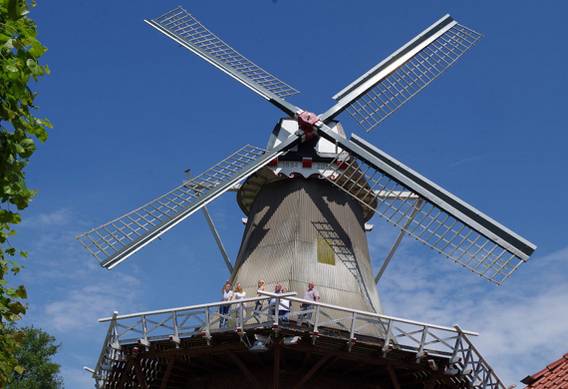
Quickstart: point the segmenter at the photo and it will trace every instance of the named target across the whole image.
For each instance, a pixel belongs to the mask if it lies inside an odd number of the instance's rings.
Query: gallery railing
[[[121,315],[115,312],[112,317],[102,318],[98,322],[110,322],[103,348],[93,374],[99,388],[105,387],[114,364],[123,360],[122,346],[135,344],[148,348],[152,342],[168,340],[180,346],[181,339],[198,336],[203,337],[208,341],[218,333],[235,332],[244,335],[247,329],[270,328],[276,331],[287,328],[309,333],[314,345],[322,335],[346,340],[349,352],[359,338],[375,344],[384,356],[394,349],[414,352],[418,361],[429,356],[438,356],[450,359],[445,374],[459,375],[469,381],[473,388],[495,388],[506,389],[504,385],[468,338],[479,334],[456,327],[447,327],[368,312],[297,298],[295,293],[279,294],[260,292],[261,296],[226,302],[220,302]]]

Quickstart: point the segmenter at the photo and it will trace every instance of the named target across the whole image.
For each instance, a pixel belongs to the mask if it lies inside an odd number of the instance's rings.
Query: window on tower
[[[317,242],[317,259],[319,263],[330,265],[335,265],[335,255],[333,250],[327,240],[322,237],[318,237]]]

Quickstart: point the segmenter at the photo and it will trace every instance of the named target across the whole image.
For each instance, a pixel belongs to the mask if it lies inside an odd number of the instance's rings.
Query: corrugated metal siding
[[[264,185],[252,206],[237,259],[236,273],[233,279],[242,283],[249,296],[255,294],[257,279],[265,279],[269,292],[278,281],[302,297],[309,281],[314,281],[323,302],[368,311],[382,312],[377,292],[373,280],[367,241],[363,226],[363,212],[358,202],[323,180],[295,178]],[[336,256],[336,265],[317,263],[317,239],[322,236],[322,227],[327,235],[332,234],[349,254]]]

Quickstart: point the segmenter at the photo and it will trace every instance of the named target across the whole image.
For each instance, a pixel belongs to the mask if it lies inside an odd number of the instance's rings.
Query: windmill
[[[248,219],[241,247],[231,277],[249,288],[255,288],[257,279],[264,278],[269,283],[287,281],[290,290],[303,290],[310,279],[316,282],[325,300],[342,305],[380,310],[365,237],[365,222],[376,213],[401,230],[401,237],[406,234],[488,280],[501,284],[533,253],[535,246],[360,137],[353,135],[348,139],[336,117],[345,110],[367,131],[371,131],[454,63],[479,40],[480,35],[446,15],[334,96],[335,104],[318,116],[284,99],[299,92],[261,68],[229,46],[181,6],[157,18],[146,21],[149,25],[235,79],[283,111],[288,116],[280,119],[270,137],[267,150],[247,145],[209,169],[154,200],[120,217],[80,235],[78,239],[106,268],[111,269],[197,211],[244,180],[237,193],[237,200]],[[321,262],[326,251],[332,266]]]
[[[460,24],[447,14],[335,95],[335,103],[319,116],[285,99],[300,92],[249,60],[222,40],[181,6],[160,16],[146,21],[150,26],[236,80],[281,110],[286,115],[279,119],[271,134],[266,149],[246,145],[202,173],[189,179],[165,194],[122,216],[80,235],[79,242],[108,269],[113,268],[178,224],[228,191],[237,191],[237,203],[247,217],[239,254],[233,264],[227,262],[232,280],[240,282],[254,296],[258,279],[265,279],[268,285],[281,281],[292,291],[304,291],[308,281],[315,281],[323,301],[339,306],[371,312],[382,312],[376,285],[404,235],[411,237],[458,264],[494,283],[501,284],[523,263],[529,259],[536,246],[357,135],[348,136],[337,117],[345,111],[367,132],[374,129],[452,65],[480,39],[480,34]],[[379,272],[373,275],[365,232],[371,227],[367,223],[376,213],[401,231]],[[215,229],[207,213],[209,225]],[[222,247],[215,231],[217,243]]]

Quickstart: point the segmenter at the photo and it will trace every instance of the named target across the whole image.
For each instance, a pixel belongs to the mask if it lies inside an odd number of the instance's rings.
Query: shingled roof
[[[562,356],[562,357],[550,364],[540,371],[532,375],[525,377],[521,382],[527,385],[524,389],[568,389],[568,352]]]

